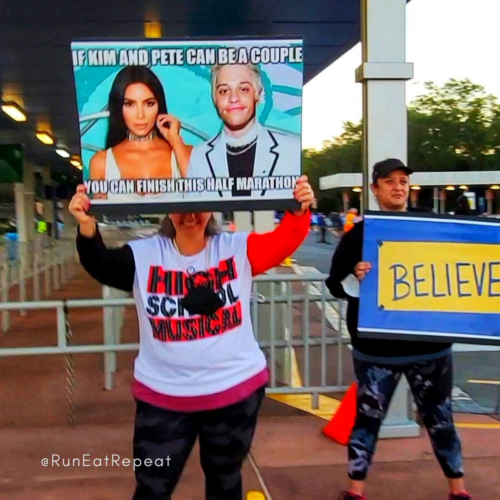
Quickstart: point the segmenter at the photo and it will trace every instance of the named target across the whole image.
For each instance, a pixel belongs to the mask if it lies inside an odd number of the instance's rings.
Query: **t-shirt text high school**
[[[78,233],[77,247],[82,265],[91,276],[102,284],[134,294],[139,322],[140,348],[134,364],[133,396],[154,405],[176,411],[199,411],[218,408],[239,402],[267,383],[268,375],[265,357],[254,336],[250,311],[252,278],[278,265],[287,257],[292,255],[308,234],[310,214],[306,212],[300,217],[287,212],[278,228],[268,233],[221,233],[209,238],[206,248],[194,256],[181,256],[172,240],[161,235],[135,240],[118,249],[106,247],[98,230],[92,239]],[[192,284],[210,286],[221,298],[225,304],[212,316],[192,315],[182,306],[182,301]]]

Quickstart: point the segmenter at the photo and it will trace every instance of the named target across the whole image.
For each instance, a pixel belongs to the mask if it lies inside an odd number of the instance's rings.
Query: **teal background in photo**
[[[186,144],[197,145],[215,136],[221,129],[221,122],[214,107],[211,96],[210,66],[148,66],[162,82],[166,96],[168,111],[179,119],[183,127],[181,133]],[[85,66],[74,67],[74,72],[81,138],[83,170],[83,178],[87,179],[90,160],[96,152],[104,149],[108,121],[106,115],[88,120],[93,114],[106,112],[109,93],[115,77],[124,66]],[[300,137],[302,124],[302,105],[303,63],[260,65],[264,89],[264,102],[259,105],[257,110],[259,122],[268,127]],[[176,44],[142,43],[89,43],[77,42],[72,44],[72,50],[111,49],[119,50],[129,48],[173,48],[239,46],[271,46],[269,41],[264,42],[238,43],[231,41],[231,43],[215,45],[209,42],[205,45]],[[289,46],[301,46],[301,43],[290,43]]]

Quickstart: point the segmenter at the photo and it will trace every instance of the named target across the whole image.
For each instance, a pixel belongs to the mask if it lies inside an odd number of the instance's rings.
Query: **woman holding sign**
[[[134,293],[140,329],[140,350],[135,362],[133,392],[136,403],[134,446],[135,471],[137,483],[134,500],[166,500],[175,489],[195,441],[199,438],[201,463],[206,479],[206,499],[211,500],[242,500],[241,468],[252,443],[259,409],[264,397],[268,376],[265,357],[254,336],[250,314],[252,278],[278,265],[298,248],[309,232],[309,209],[315,197],[306,176],[299,178],[294,194],[300,208],[294,212],[288,212],[274,231],[264,234],[218,233],[212,213],[170,214],[163,222],[159,235],[133,241],[118,249],[106,249],[93,216],[86,215],[90,204],[84,187],[80,185],[68,208],[80,224],[77,245],[81,263],[90,275],[103,284]]]
[[[106,149],[94,155],[90,162],[90,180],[106,180],[171,179],[186,177],[192,146],[186,146],[180,134],[180,121],[168,113],[164,89],[160,81],[149,68],[142,66],[129,66],[122,69],[115,78],[110,92],[108,105],[109,111],[108,131],[106,141]],[[115,200],[119,202],[137,201],[144,202],[150,196],[158,197],[154,190],[140,189],[135,192],[102,193],[93,195],[94,199]],[[171,200],[175,193],[164,193],[165,200]],[[139,184],[145,187],[148,183]]]
[[[356,223],[342,238],[333,256],[329,276],[325,283],[333,296],[348,300],[347,325],[351,338],[353,363],[357,385],[357,405],[356,418],[348,446],[349,470],[349,488],[340,495],[339,500],[364,500],[365,484],[376,448],[380,428],[402,375],[407,378],[423,423],[428,430],[435,456],[449,484],[449,500],[472,500],[465,488],[461,442],[454,423],[452,406],[453,362],[450,342],[370,339],[358,335],[359,294],[359,284],[371,270],[373,262],[363,262],[364,221]],[[387,159],[374,165],[372,190],[382,211],[393,212],[420,211],[416,209],[407,209],[411,170],[398,159]]]

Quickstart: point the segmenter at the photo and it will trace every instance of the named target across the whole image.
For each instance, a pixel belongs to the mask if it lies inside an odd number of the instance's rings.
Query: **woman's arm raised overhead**
[[[280,224],[275,230],[270,232],[261,234],[255,233],[250,234],[248,238],[247,249],[247,253],[252,269],[253,276],[260,274],[280,264],[287,257],[291,256],[303,242],[309,233],[310,225],[310,214],[309,209],[314,199],[314,194],[305,175],[298,180],[294,195],[295,199],[301,204],[301,208],[294,212],[287,212]]]
[[[86,194],[84,186],[79,186],[69,205],[69,211],[79,223],[77,239],[77,248],[81,264],[90,276],[102,284],[128,292],[132,292],[135,276],[135,262],[132,250],[128,245],[118,248],[107,248],[99,231],[95,218],[86,214],[90,204],[90,200]]]

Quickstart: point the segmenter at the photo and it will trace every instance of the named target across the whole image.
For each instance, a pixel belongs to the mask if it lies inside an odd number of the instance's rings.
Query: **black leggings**
[[[451,401],[453,378],[452,353],[436,360],[398,365],[377,365],[354,358],[354,367],[358,385],[356,421],[348,444],[349,477],[354,480],[365,480],[375,452],[379,430],[401,376],[405,374],[407,379],[424,425],[427,429],[433,448],[434,453],[446,478],[459,478],[463,476],[462,452],[460,439],[454,424]]]
[[[178,483],[188,458],[198,437],[200,449],[200,462],[205,475],[205,500],[243,500],[241,468],[250,449],[256,426],[258,412],[265,394],[265,386],[243,401],[217,410],[188,413],[171,411],[156,407],[141,401],[136,401],[137,406],[134,437],[134,455],[136,486],[133,500],[169,500]]]

